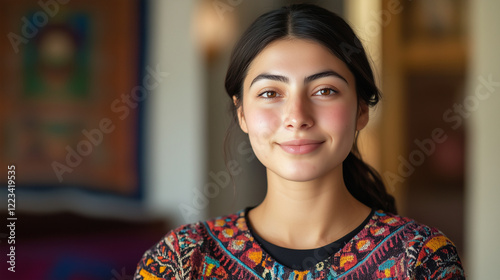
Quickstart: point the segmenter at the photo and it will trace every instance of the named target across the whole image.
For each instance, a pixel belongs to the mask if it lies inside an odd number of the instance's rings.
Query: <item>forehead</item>
[[[280,74],[288,77],[291,79],[302,79],[312,74],[327,70],[333,70],[338,73],[343,75],[349,81],[354,81],[354,77],[345,63],[337,57],[327,48],[321,44],[311,40],[299,39],[282,39],[272,42],[259,53],[250,64],[248,72],[244,82],[244,87],[248,88],[250,81],[256,76],[263,73]]]

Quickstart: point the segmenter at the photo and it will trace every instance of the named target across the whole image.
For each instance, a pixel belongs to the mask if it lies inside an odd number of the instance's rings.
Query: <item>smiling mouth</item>
[[[298,155],[310,153],[314,151],[318,148],[320,147],[320,145],[324,143],[324,141],[310,140],[294,140],[290,141],[284,142],[277,144],[286,152],[292,154]]]

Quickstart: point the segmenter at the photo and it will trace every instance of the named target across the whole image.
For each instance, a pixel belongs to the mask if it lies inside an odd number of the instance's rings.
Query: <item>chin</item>
[[[275,174],[284,179],[289,181],[298,182],[306,182],[314,180],[324,175],[326,175],[321,173],[316,170],[306,170],[303,169],[299,170],[290,170],[278,172],[274,172]]]

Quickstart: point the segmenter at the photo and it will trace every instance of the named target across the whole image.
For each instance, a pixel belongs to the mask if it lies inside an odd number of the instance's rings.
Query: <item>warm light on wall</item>
[[[206,60],[211,61],[227,48],[233,40],[236,33],[237,22],[234,8],[216,5],[217,2],[214,1],[202,0],[196,8],[193,14],[193,24],[192,33],[199,49],[203,54]]]
[[[381,14],[381,2],[378,0],[345,0],[346,13],[346,18],[362,42],[371,62],[377,85],[381,87],[379,75],[381,71],[381,48],[382,28],[380,16]],[[377,108],[370,110],[370,122],[359,135],[359,140],[358,145],[364,160],[374,167],[380,170],[381,165],[380,142],[378,133],[380,124],[380,115],[382,108],[380,103]]]

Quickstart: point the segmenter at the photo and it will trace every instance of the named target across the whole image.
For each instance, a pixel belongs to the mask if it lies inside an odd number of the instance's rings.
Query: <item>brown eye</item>
[[[258,96],[265,98],[275,98],[279,96],[277,92],[273,91],[267,91],[262,93]]]
[[[338,92],[330,88],[323,88],[325,89],[321,89],[314,94],[315,95],[320,96],[324,96],[333,95],[337,93]]]

